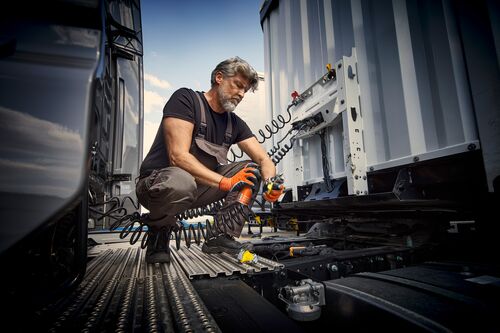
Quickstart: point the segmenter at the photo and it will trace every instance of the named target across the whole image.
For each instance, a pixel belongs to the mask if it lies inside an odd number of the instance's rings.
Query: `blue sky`
[[[263,0],[185,0],[181,1],[163,0],[141,0],[144,56],[144,96],[145,126],[144,155],[148,151],[150,142],[161,118],[163,106],[173,92],[178,88],[185,87],[207,91],[210,87],[210,73],[220,61],[237,55],[246,60],[259,72],[264,72],[263,35],[260,23],[259,8]]]

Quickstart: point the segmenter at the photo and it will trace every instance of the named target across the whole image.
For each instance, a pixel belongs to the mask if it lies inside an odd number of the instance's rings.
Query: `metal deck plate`
[[[171,244],[171,256],[182,268],[190,279],[197,277],[209,277],[211,278],[223,275],[228,276],[238,273],[243,274],[258,272],[269,270],[270,271],[279,270],[285,267],[282,264],[259,256],[257,263],[241,263],[233,256],[226,253],[214,254],[207,254],[201,251],[201,245],[192,244],[188,249],[183,243],[178,251]]]
[[[188,279],[198,277],[209,278],[280,269],[284,265],[262,258],[256,264],[241,264],[234,258],[226,254],[206,254],[201,251],[201,247],[194,244],[188,249],[183,243],[179,251],[172,248],[172,261],[168,264],[146,264],[145,259],[146,251],[126,243],[115,243],[96,246],[89,250],[89,257],[94,257],[88,264],[85,277],[76,289],[66,297],[41,309],[35,321],[30,323],[36,330],[57,332],[78,331],[148,331],[171,332],[175,331],[192,332],[220,332],[219,327]]]
[[[214,278],[218,276],[230,276],[234,274],[243,274],[254,273],[264,271],[273,271],[283,269],[285,265],[260,256],[257,263],[241,263],[234,257],[226,253],[214,254],[207,254],[201,251],[201,245],[193,244],[188,248],[182,240],[179,250],[176,250],[175,244],[170,244],[172,261],[179,265],[189,279],[198,278]],[[89,256],[97,256],[94,260],[101,256],[104,251],[133,248],[138,249],[138,245],[132,246],[127,243],[114,243],[116,244],[99,245],[90,250]],[[146,250],[140,250],[145,253]]]

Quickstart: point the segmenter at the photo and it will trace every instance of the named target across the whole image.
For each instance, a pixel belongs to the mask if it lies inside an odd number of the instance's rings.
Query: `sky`
[[[147,153],[161,121],[163,106],[174,91],[185,86],[195,90],[206,91],[210,88],[210,74],[218,63],[233,56],[238,56],[246,60],[259,72],[264,72],[264,56],[263,33],[261,28],[259,11],[262,0],[185,0],[181,1],[165,0],[141,0],[143,37],[144,93],[144,157]]]

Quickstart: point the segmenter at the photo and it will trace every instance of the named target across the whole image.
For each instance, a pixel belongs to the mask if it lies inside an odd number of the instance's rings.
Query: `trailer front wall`
[[[269,2],[264,3],[261,13],[265,47],[265,67],[267,107],[271,109],[274,117],[285,112],[287,106],[291,101],[290,93],[295,90],[301,93],[326,73],[325,65],[339,61],[343,55],[349,56],[353,47],[357,53],[361,109],[364,127],[363,132],[367,172],[460,153],[480,148],[457,20],[451,1],[348,0],[328,1],[313,0],[309,1],[290,0],[286,1],[274,1],[271,7],[265,8]],[[295,186],[322,180],[320,138],[313,137],[301,141],[300,152],[302,165],[297,165],[297,152],[287,155],[280,168]],[[345,163],[341,143],[343,127],[341,123],[329,129],[329,147],[330,176],[336,178],[344,176]],[[293,172],[300,168],[303,179],[294,180]]]

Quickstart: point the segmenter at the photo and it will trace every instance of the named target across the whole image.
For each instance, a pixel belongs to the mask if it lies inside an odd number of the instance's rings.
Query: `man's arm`
[[[168,156],[172,166],[177,166],[191,174],[200,183],[214,187],[218,187],[222,177],[221,175],[207,168],[193,155],[189,151],[191,146],[194,127],[194,124],[188,121],[171,117],[167,117],[162,120],[163,131],[165,143],[169,154]]]
[[[265,151],[254,136],[249,138],[241,141],[237,143],[240,149],[245,153],[255,162],[261,166],[261,173],[264,180],[268,179],[276,175],[276,169],[274,164]]]

